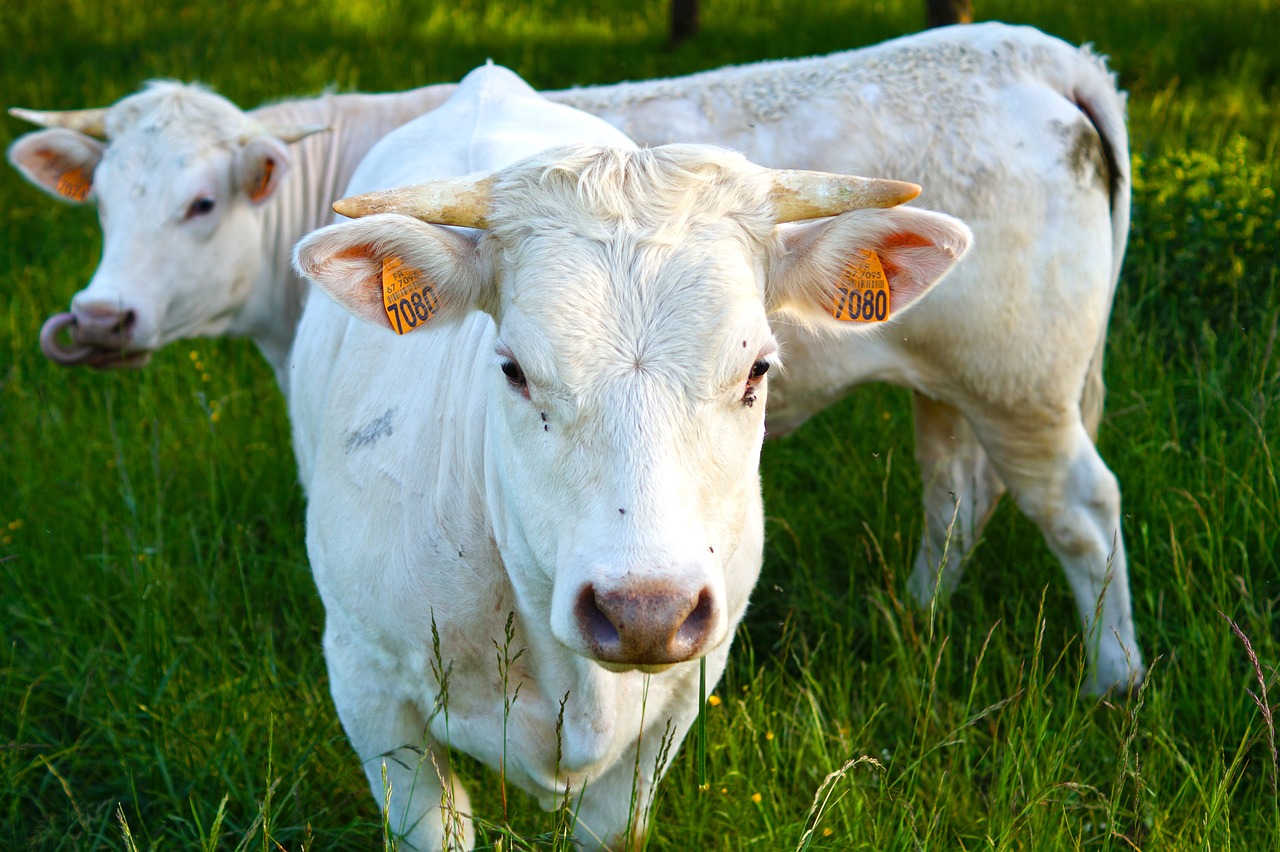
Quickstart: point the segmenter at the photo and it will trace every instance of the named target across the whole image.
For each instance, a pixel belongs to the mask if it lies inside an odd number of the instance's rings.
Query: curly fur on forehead
[[[185,84],[173,81],[154,80],[150,82],[139,92],[122,99],[111,108],[106,117],[107,138],[113,142],[130,133],[160,133],[168,142],[193,144],[198,147],[234,140],[244,135],[248,121],[244,113],[227,99],[198,84]],[[197,128],[200,132],[198,137],[193,133]]]
[[[494,187],[494,207],[490,216],[490,232],[503,243],[516,243],[531,232],[570,229],[589,239],[605,239],[619,227],[641,232],[653,242],[679,242],[687,239],[690,228],[702,222],[716,222],[732,217],[757,243],[768,244],[774,229],[774,211],[769,195],[772,184],[768,171],[750,163],[738,153],[708,145],[681,144],[630,150],[595,146],[570,146],[552,149],[513,165],[499,174]]]

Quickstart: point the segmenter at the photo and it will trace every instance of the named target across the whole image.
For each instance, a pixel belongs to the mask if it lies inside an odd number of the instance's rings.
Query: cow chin
[[[644,674],[658,674],[674,667],[679,663],[645,664],[628,664],[614,663],[590,658],[606,671],[618,674],[624,674],[632,672],[638,672]]]

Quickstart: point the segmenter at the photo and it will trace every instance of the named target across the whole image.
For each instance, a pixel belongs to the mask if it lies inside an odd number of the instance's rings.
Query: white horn
[[[381,213],[396,213],[413,217],[425,222],[483,229],[489,227],[487,218],[494,177],[486,176],[481,178],[465,177],[434,181],[392,190],[374,192],[342,199],[333,204],[334,211],[351,219]]]
[[[775,204],[776,221],[780,223],[830,216],[856,209],[894,207],[914,198],[922,191],[919,185],[907,182],[809,171],[779,170],[773,172],[775,184],[771,194]]]
[[[105,118],[109,108],[98,108],[63,111],[37,111],[14,107],[7,110],[11,116],[38,126],[53,128],[57,127],[77,131],[84,134],[101,138],[106,138]]]

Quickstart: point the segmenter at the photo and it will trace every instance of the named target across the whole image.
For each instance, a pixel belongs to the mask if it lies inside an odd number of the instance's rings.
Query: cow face
[[[22,136],[9,150],[9,159],[29,180],[64,201],[97,204],[104,240],[101,264],[87,287],[72,298],[72,312],[51,318],[41,335],[46,355],[59,362],[104,367],[144,364],[150,352],[175,339],[240,331],[233,324],[250,295],[264,261],[262,204],[272,197],[291,162],[282,139],[260,132],[251,136],[245,114],[224,99],[201,89],[173,84],[156,84],[102,112],[101,131],[111,140],[106,144],[76,130],[59,127]]]
[[[495,535],[525,613],[537,613],[563,645],[610,668],[654,670],[700,657],[725,642],[744,609],[762,559],[762,512],[757,471],[769,374],[781,366],[769,319],[770,311],[826,312],[852,255],[879,249],[896,313],[929,288],[965,248],[968,231],[953,219],[917,212],[857,214],[782,232],[776,224],[768,174],[718,149],[683,147],[634,152],[593,149],[549,154],[512,167],[494,178],[485,216],[462,220],[489,228],[483,238],[387,214],[333,226],[299,243],[297,265],[353,312],[396,332],[431,326],[463,311],[485,310],[497,325],[487,378],[488,424],[485,445],[496,486],[490,513]]]

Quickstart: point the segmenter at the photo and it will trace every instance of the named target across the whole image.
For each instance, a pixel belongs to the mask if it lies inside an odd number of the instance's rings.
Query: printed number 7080
[[[432,288],[413,292],[410,297],[386,303],[386,309],[394,320],[397,334],[404,334],[406,325],[410,331],[418,326],[417,325],[430,319],[438,310],[438,301]]]
[[[865,292],[854,288],[842,288],[837,288],[839,296],[834,316],[842,319],[846,317],[851,320],[882,321],[886,319],[888,314],[888,292],[883,289]]]

